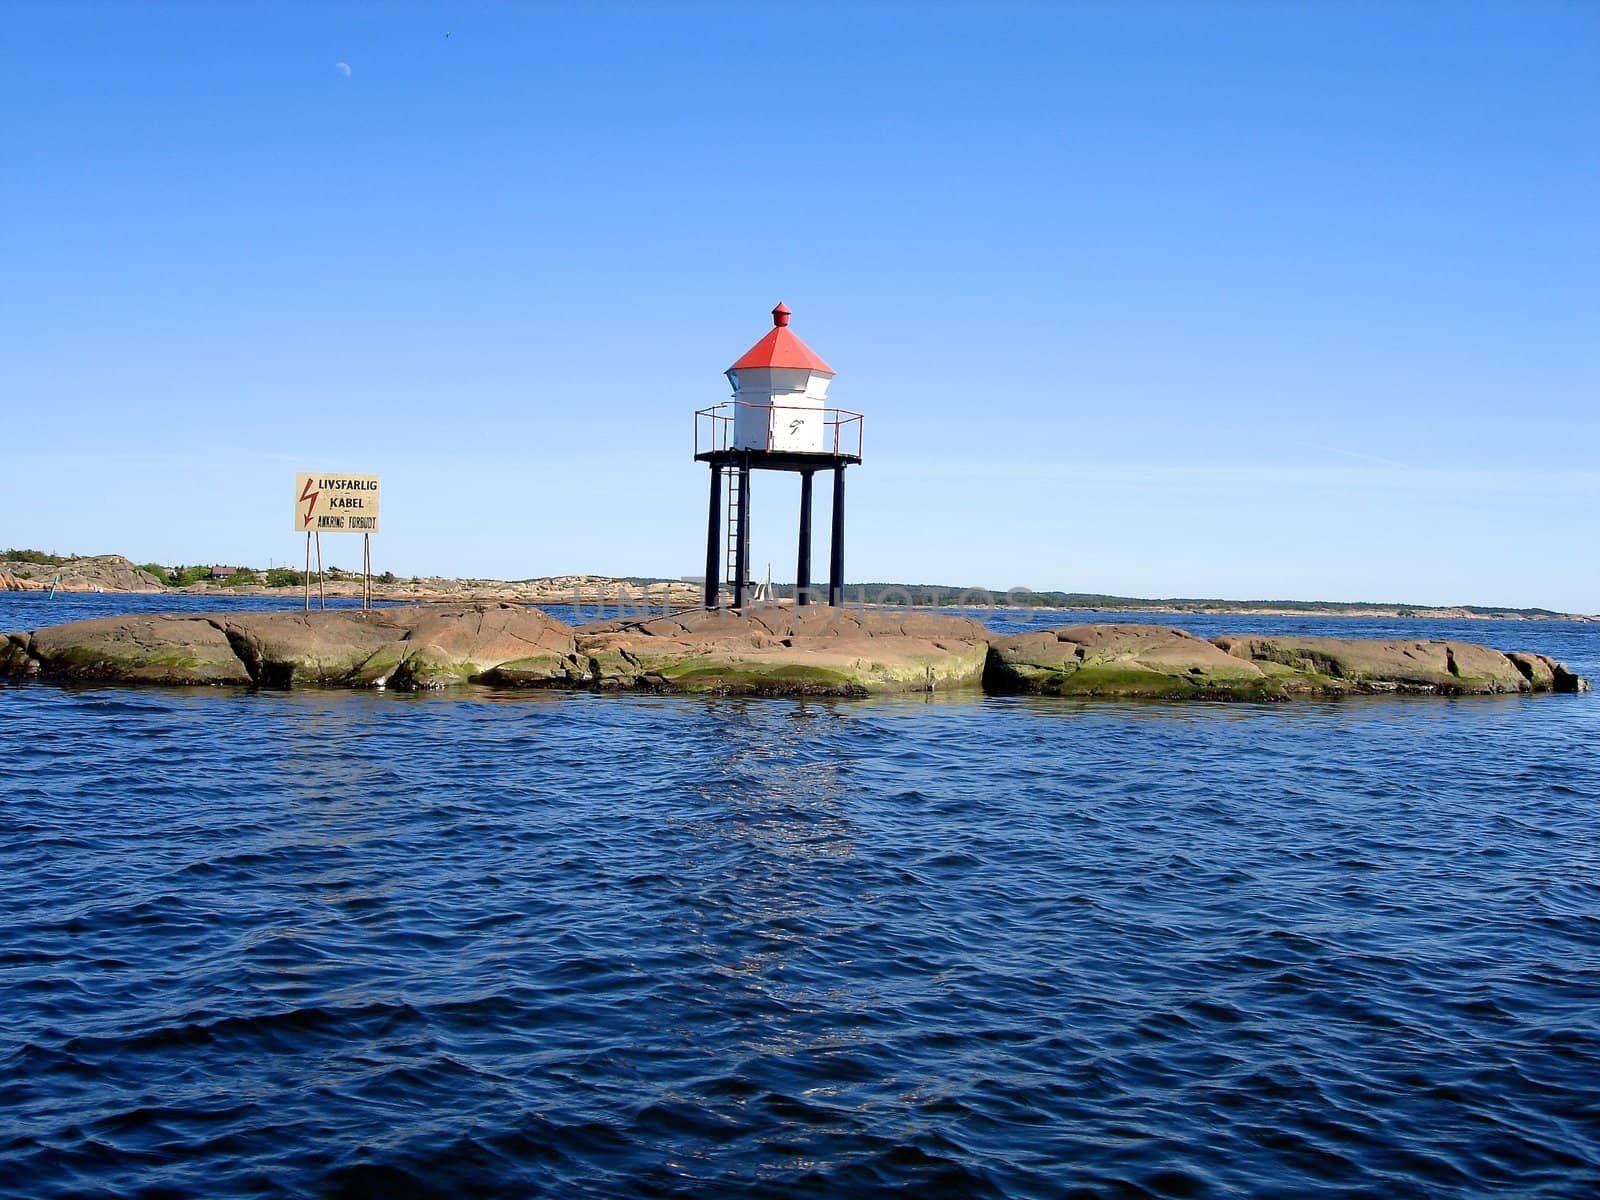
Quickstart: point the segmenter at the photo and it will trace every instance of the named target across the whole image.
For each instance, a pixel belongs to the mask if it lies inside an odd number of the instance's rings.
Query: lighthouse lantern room
[[[801,488],[795,603],[803,606],[813,601],[810,576],[812,476],[821,469],[833,472],[832,536],[827,603],[842,604],[844,537],[844,470],[862,459],[862,414],[826,406],[834,370],[789,329],[790,311],[781,301],[772,311],[773,328],[725,372],[733,390],[733,399],[696,413],[695,458],[710,465],[711,477],[704,597],[707,609],[720,606],[724,578],[731,588],[733,608],[744,609],[749,586],[749,508],[751,471],[774,470],[800,473]],[[721,513],[723,492],[728,496],[726,524]]]
[[[820,453],[824,451],[824,413],[828,387],[836,373],[789,329],[790,310],[781,302],[773,311],[774,328],[726,372],[737,402],[733,436],[734,447],[745,450]]]

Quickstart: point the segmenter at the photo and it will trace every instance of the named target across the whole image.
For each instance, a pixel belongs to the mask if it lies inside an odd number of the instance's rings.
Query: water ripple
[[[30,687],[0,687],[0,899],[8,916],[0,957],[0,1194],[22,1196],[849,1196],[897,1193],[979,1196],[1581,1196],[1600,1190],[1600,739],[1594,699],[1179,708],[1014,698],[851,702],[474,694],[443,697]]]

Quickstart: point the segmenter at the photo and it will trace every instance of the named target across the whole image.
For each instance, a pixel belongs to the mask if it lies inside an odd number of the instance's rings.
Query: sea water
[[[1587,1196],[1600,1190],[1600,712],[1594,695],[1191,705],[969,696],[839,701],[466,690],[430,695],[27,685],[0,685],[0,1193],[13,1196]],[[1192,629],[1461,638],[1546,653],[1600,676],[1600,624],[1140,616]],[[175,603],[170,597],[0,597],[0,629]],[[1009,614],[996,627],[1070,623],[1084,614]]]

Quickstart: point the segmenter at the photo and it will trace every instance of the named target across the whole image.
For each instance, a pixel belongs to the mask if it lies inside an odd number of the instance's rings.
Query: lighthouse
[[[751,473],[760,470],[793,472],[802,476],[796,575],[797,605],[811,604],[811,517],[813,478],[819,470],[834,474],[828,604],[842,604],[844,551],[844,471],[862,460],[862,414],[827,406],[829,387],[835,376],[834,370],[790,329],[791,311],[781,301],[772,311],[773,328],[726,370],[733,398],[696,413],[695,459],[708,464],[711,472],[704,597],[708,610],[720,606],[724,578],[732,591],[733,608],[743,610],[749,588],[749,525]],[[728,501],[725,522],[722,511],[724,493]]]

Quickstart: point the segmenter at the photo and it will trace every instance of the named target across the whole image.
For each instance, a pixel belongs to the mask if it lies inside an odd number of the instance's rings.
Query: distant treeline
[[[49,566],[60,565],[70,560],[69,558],[32,549],[24,549],[8,548],[3,555],[4,561]]]
[[[275,567],[264,569],[242,566],[231,569],[231,573],[218,575],[214,566],[205,564],[166,566],[152,562],[137,565],[170,587],[182,587],[201,582],[208,582],[223,588],[263,587],[274,588],[303,587],[307,577],[303,571],[288,567]],[[360,579],[361,573],[330,566],[323,572],[328,580]],[[390,584],[397,582],[395,574],[387,572],[372,577],[376,583]]]
[[[1025,588],[1005,589],[962,588],[946,585],[868,583],[849,587],[852,598],[863,588],[870,599],[885,592],[909,593],[913,606],[946,607],[985,602],[983,598],[992,595],[994,603],[1036,608],[1130,611],[1180,609],[1197,612],[1232,612],[1255,609],[1271,609],[1289,612],[1326,613],[1356,613],[1375,609],[1392,610],[1403,616],[1424,615],[1441,607],[1387,603],[1279,600],[1229,600],[1198,598],[1139,598],[1104,594],[1051,591],[1036,592]],[[1481,616],[1504,614],[1520,616],[1558,617],[1563,614],[1540,608],[1517,609],[1464,605],[1447,607]],[[774,591],[784,591],[775,584]]]
[[[955,586],[947,585],[870,582],[848,584],[845,602],[936,608],[1012,606],[1027,608],[1114,611],[1164,611],[1174,609],[1198,613],[1211,612],[1224,613],[1263,609],[1312,614],[1354,614],[1375,610],[1392,611],[1401,616],[1426,616],[1445,607],[1387,603],[1278,600],[1229,600],[1198,598],[1140,598],[1103,594]],[[1543,608],[1511,608],[1459,605],[1447,609],[1485,617],[1559,618],[1564,614]],[[773,583],[773,592],[778,598],[793,599],[794,585]],[[813,586],[813,595],[825,597],[826,583]],[[665,580],[629,580],[630,584],[661,583]]]

